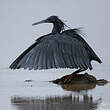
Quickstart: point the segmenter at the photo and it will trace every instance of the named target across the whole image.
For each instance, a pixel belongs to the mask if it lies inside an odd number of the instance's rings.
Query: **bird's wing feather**
[[[72,50],[68,52],[71,52],[71,56],[75,65],[77,66],[75,67],[85,68],[86,69],[87,68],[92,69],[92,68],[88,54],[86,49],[85,48],[84,44],[80,41],[74,37],[72,36],[74,35],[68,34],[65,32],[66,33],[62,33],[63,39],[65,39],[65,41],[69,43],[68,46],[71,45],[72,49],[69,47],[67,48]]]
[[[65,34],[77,39],[78,41],[82,42],[82,43],[86,50],[88,54],[90,61],[94,60],[100,63],[102,63],[102,62],[99,57],[98,57],[94,51],[89,45],[81,36],[83,36],[83,33],[79,30],[81,29],[70,29],[62,32],[64,33],[62,34]]]
[[[86,68],[84,69],[90,68],[90,69],[92,68],[89,60],[88,55],[82,43],[76,39],[71,37],[72,36],[68,36],[65,34],[56,34],[54,35],[49,35],[42,39],[38,42],[35,43],[31,46],[25,51],[11,64],[10,68],[15,69],[21,68],[37,69],[41,69],[58,68]]]

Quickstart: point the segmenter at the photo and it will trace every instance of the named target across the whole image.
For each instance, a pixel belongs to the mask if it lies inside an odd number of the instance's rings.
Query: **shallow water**
[[[74,110],[110,110],[110,94],[109,96],[110,90],[110,84],[108,83],[109,84],[103,86],[93,85],[84,85],[81,89],[80,86],[65,86],[67,85],[62,86],[47,82],[61,77],[64,75],[71,73],[74,70],[70,69],[61,69],[41,70],[34,71],[24,70],[16,70],[4,69],[0,69],[0,110]],[[93,71],[89,71],[89,73],[93,74],[99,79],[103,78],[107,80],[110,80],[110,76],[109,71],[110,71],[109,64],[106,65],[106,67],[103,63],[102,65],[94,66],[94,70]]]

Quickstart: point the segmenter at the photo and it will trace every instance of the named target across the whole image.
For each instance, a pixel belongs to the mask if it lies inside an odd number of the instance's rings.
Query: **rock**
[[[83,74],[74,74],[72,78],[69,82],[64,83],[64,81],[69,75],[64,76],[59,79],[57,79],[50,82],[52,82],[56,84],[88,84],[92,83],[97,84],[104,84],[108,83],[108,81],[103,79],[97,80],[96,77],[87,73]]]

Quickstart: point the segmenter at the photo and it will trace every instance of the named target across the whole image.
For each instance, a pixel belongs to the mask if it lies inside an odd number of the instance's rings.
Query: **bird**
[[[65,28],[67,25],[57,16],[51,16],[43,20],[32,24],[33,26],[36,25],[44,23],[51,23],[53,24],[53,28],[51,33],[42,36],[37,39],[36,40],[31,46],[24,51],[21,55],[17,57],[13,63],[9,66],[9,68],[14,69],[18,69],[22,68],[31,70],[34,69],[34,70],[41,69],[63,68],[65,68],[78,69],[72,73],[66,80],[69,80],[72,75],[77,74],[88,69],[92,70],[93,68],[91,64],[91,61],[97,61],[98,63],[102,63],[101,59],[98,57],[94,51],[85,40],[81,34],[80,35],[80,30],[76,28],[75,29],[71,29],[71,28],[65,30]]]

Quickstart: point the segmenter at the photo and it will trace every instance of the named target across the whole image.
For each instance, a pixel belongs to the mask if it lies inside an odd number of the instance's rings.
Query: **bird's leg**
[[[87,70],[85,69],[79,69],[77,70],[71,74],[70,73],[70,77],[68,81],[71,81],[72,77],[77,74],[81,72]]]
[[[66,83],[70,82],[73,76],[78,73],[86,70],[87,69],[79,69],[77,70],[71,74],[69,75],[68,76],[64,81],[64,83]]]
[[[72,73],[73,75],[81,72],[87,70],[85,69],[80,69],[76,70],[76,71]]]

